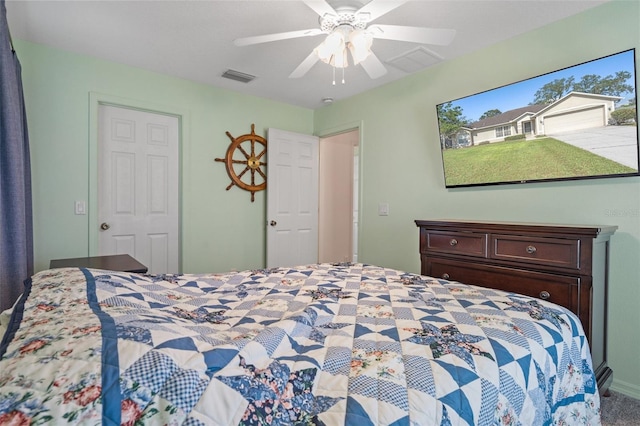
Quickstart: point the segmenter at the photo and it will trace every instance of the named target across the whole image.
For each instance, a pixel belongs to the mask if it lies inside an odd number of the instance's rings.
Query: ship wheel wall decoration
[[[251,134],[247,134],[234,138],[227,130],[226,135],[231,139],[231,143],[228,148],[224,158],[216,158],[215,161],[225,163],[227,172],[232,181],[225,189],[230,190],[234,185],[251,193],[251,201],[254,202],[255,192],[266,189],[266,165],[267,139],[255,134],[255,125],[251,124]]]

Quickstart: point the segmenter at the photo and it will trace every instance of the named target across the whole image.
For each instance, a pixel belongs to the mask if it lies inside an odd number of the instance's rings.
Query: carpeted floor
[[[640,425],[640,400],[632,398],[623,394],[611,391],[611,396],[607,397],[601,397],[601,417],[603,426],[636,426]]]

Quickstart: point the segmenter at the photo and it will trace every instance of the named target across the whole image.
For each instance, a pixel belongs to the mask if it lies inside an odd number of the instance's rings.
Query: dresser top
[[[415,220],[416,225],[420,227],[426,227],[435,229],[480,230],[488,232],[497,231],[513,231],[540,233],[557,233],[583,235],[592,236],[592,237],[610,235],[614,233],[618,227],[614,225],[585,225],[546,223],[522,222],[502,222],[480,221],[473,221],[458,219],[438,219],[434,220]]]

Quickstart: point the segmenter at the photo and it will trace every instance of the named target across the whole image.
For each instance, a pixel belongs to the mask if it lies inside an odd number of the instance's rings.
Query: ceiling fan
[[[311,52],[289,76],[291,78],[301,78],[320,60],[331,65],[335,68],[344,68],[348,66],[348,50],[351,54],[353,65],[360,64],[373,80],[387,73],[385,66],[371,50],[372,39],[384,39],[436,45],[449,45],[455,36],[455,30],[393,25],[371,24],[374,20],[407,2],[409,0],[372,0],[364,5],[357,1],[349,0],[329,0],[332,4],[324,0],[304,0],[302,1],[319,15],[320,28],[294,31],[247,37],[234,40],[235,45],[244,46],[296,38],[323,35],[327,35],[324,41]]]

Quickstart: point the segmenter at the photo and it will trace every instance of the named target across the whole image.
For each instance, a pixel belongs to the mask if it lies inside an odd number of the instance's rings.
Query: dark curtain
[[[26,117],[21,77],[21,66],[14,50],[8,26],[5,0],[0,0],[0,311],[8,308],[17,300],[23,289],[23,281],[33,274],[33,247],[32,204],[30,158]]]

